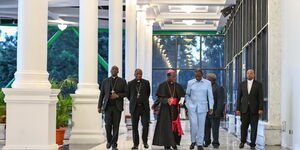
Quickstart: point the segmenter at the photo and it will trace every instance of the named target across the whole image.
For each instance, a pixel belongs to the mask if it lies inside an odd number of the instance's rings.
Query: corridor
[[[228,133],[225,129],[221,128],[220,129],[220,144],[221,144],[219,148],[221,150],[239,150],[239,139],[238,139],[234,136],[233,135]],[[178,146],[178,150],[188,150],[189,148],[190,142],[189,121],[185,120],[181,122],[184,130],[184,136],[182,136],[181,145],[182,146]],[[130,150],[133,145],[132,140],[132,134],[130,129],[127,134],[122,134],[124,135],[119,136],[119,140],[118,145],[119,150]],[[153,122],[150,126],[150,130],[149,135],[150,139],[149,140],[149,144],[150,148],[147,150],[159,150],[163,149],[163,147],[155,146],[151,146],[154,129],[154,124]],[[273,146],[269,146],[263,147],[257,146],[257,149],[262,150],[288,150],[286,149],[282,149],[279,147]],[[106,143],[104,143],[92,149],[93,150],[105,150]],[[138,149],[143,150],[144,148],[142,144],[141,143]],[[210,145],[208,148],[204,148],[207,150],[211,150],[214,148]],[[246,150],[250,149],[250,146],[246,145],[244,149]]]

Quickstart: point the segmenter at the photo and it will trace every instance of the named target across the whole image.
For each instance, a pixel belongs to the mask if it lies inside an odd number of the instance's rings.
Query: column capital
[[[146,19],[146,26],[151,26],[152,27],[155,21],[155,19]]]
[[[150,6],[149,4],[140,4],[142,5],[137,5],[137,11],[140,12],[146,12],[147,10]]]

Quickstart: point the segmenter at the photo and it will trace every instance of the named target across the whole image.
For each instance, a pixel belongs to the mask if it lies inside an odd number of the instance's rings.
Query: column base
[[[6,136],[6,144],[3,150],[22,150],[26,149],[31,150],[57,150],[58,146],[55,141],[55,128],[56,108],[57,96],[60,90],[44,89],[26,89],[13,88],[9,89],[2,89],[5,94],[5,100],[7,109]]]
[[[28,88],[35,89],[50,89],[51,87],[51,85],[49,81],[48,80],[49,75],[47,71],[30,71],[26,70],[28,71],[17,71],[15,74],[15,80],[12,85],[13,88],[23,88],[30,89]]]
[[[3,150],[25,150],[23,149],[30,150],[58,150],[59,146],[58,148],[58,145],[54,144],[55,145],[41,146],[35,146],[37,145],[32,146],[28,145],[7,145],[3,147]]]
[[[97,106],[98,102],[99,94],[73,94],[72,97],[74,101],[74,107],[72,116],[74,124],[74,125],[71,132],[70,141],[69,139],[70,144],[74,147],[93,147],[105,142],[105,138],[103,132],[104,130],[102,126],[102,120],[100,116],[101,116],[97,111]]]
[[[71,136],[69,141],[70,145],[92,145],[96,146],[105,142],[105,139],[103,134],[102,134],[98,131],[76,131],[76,130],[71,132]]]
[[[281,126],[275,126],[269,125],[265,125],[264,135],[265,139],[265,145],[267,145],[280,146],[281,144]]]

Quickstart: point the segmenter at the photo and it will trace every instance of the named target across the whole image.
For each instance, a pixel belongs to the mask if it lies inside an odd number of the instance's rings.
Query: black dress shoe
[[[164,149],[167,150],[171,150],[170,146],[164,146]]]
[[[251,146],[250,149],[256,149],[255,146]]]
[[[116,147],[112,147],[112,150],[118,150],[118,148]]]
[[[206,144],[206,143],[202,146],[205,147],[207,147],[211,144]]]
[[[149,147],[150,146],[146,143],[144,143],[144,148],[148,149]]]
[[[190,148],[190,149],[194,149],[194,148],[196,144],[195,142],[191,143]]]
[[[244,148],[244,143],[240,143],[239,148]]]
[[[106,146],[107,149],[110,149],[112,145],[110,144],[112,143],[107,143]]]
[[[171,147],[175,150],[178,150],[176,145],[174,146]]]
[[[205,149],[201,146],[197,146],[197,149],[199,150],[203,150]]]
[[[218,145],[214,145],[213,147],[214,149],[218,149],[220,147]]]
[[[137,147],[139,146],[135,145],[130,149],[133,150],[137,150],[139,148]]]

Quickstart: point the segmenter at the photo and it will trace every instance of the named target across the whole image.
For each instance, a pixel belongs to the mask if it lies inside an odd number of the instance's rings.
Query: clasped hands
[[[110,99],[115,99],[119,98],[119,95],[115,94],[117,93],[112,93],[109,98]]]

